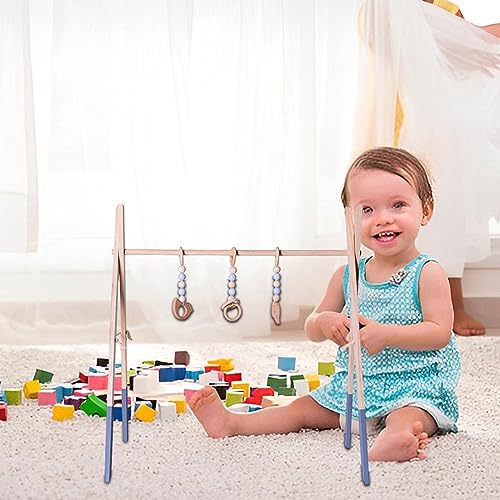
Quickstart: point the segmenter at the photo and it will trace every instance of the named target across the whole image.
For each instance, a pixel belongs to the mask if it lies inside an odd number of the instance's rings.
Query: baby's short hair
[[[351,175],[364,171],[371,170],[380,170],[394,174],[402,178],[414,188],[420,198],[423,207],[429,204],[433,205],[433,194],[430,180],[431,176],[423,163],[413,155],[404,149],[392,147],[377,147],[363,152],[350,166],[346,175],[341,197],[344,207],[349,206],[348,180]]]

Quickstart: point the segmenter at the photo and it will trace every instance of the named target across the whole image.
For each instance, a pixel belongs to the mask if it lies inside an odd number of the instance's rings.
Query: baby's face
[[[421,225],[425,225],[429,221],[430,214],[424,214],[422,203],[413,186],[404,179],[394,174],[380,170],[366,170],[352,174],[348,180],[348,190],[351,207],[361,207],[361,242],[376,254],[391,256],[406,252],[411,253],[415,251],[415,241]]]

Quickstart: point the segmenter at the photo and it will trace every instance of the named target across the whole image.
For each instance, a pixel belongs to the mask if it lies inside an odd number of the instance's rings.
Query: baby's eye
[[[367,206],[363,207],[362,210],[363,214],[370,214],[372,212],[372,208]]]
[[[404,202],[399,201],[394,203],[393,207],[397,209],[402,208],[405,206]]]

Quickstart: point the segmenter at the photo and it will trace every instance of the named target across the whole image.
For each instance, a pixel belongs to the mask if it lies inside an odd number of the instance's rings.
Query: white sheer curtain
[[[91,329],[101,330],[105,341],[106,329],[102,308],[109,296],[114,207],[118,202],[126,205],[126,243],[128,247],[191,248],[283,248],[338,247],[344,245],[344,227],[338,193],[350,158],[357,56],[357,1],[253,0],[116,1],[42,0],[30,4],[29,18],[22,21],[31,29],[40,190],[40,250],[33,258],[8,256],[24,275],[33,311],[12,321],[3,308],[4,331],[66,332],[82,343]],[[238,290],[245,314],[237,325],[228,325],[221,317],[219,306],[225,299],[228,258],[186,258],[188,297],[196,312],[186,323],[177,323],[170,314],[170,303],[176,292],[176,258],[130,257],[127,261],[128,294],[131,302],[140,305],[130,320],[138,325],[153,324],[156,338],[255,336],[269,334],[272,259],[238,258]],[[284,319],[293,319],[300,304],[312,305],[318,301],[335,264],[329,259],[291,259],[282,261]],[[74,303],[86,306],[75,310]]]
[[[404,2],[381,0],[365,0],[360,15],[360,33],[363,44],[361,55],[359,98],[357,115],[356,144],[359,151],[379,145],[399,145],[417,154],[429,167],[435,180],[435,213],[429,226],[421,232],[419,248],[437,257],[450,276],[461,276],[465,263],[484,259],[490,252],[489,218],[500,220],[500,208],[497,192],[500,181],[500,131],[498,118],[500,111],[500,40],[468,22],[420,0],[408,0]],[[403,118],[398,142],[395,132],[398,116]]]
[[[33,94],[28,9],[28,0],[21,0],[17,2],[1,1],[0,6],[0,110],[3,124],[0,136],[0,169],[1,174],[0,195],[0,252],[28,252],[36,250],[38,237],[37,202],[37,177],[34,126]]]

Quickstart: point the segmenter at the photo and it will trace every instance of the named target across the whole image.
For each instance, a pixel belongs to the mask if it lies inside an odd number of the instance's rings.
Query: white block
[[[296,396],[301,396],[309,394],[309,385],[307,380],[305,379],[296,379],[298,380],[294,380],[294,387],[296,390]]]
[[[219,380],[219,372],[215,371],[210,371],[200,375],[198,382],[199,384],[203,385],[207,385],[211,382],[218,382]]]
[[[159,409],[159,416],[161,421],[175,421],[177,417],[176,408],[176,404],[172,402],[166,402],[162,401],[158,403]]]
[[[142,373],[135,376],[133,382],[133,393],[145,393],[154,392],[158,384],[158,373],[156,373],[156,376],[149,373]]]
[[[243,403],[237,403],[233,405],[232,405],[229,407],[228,408],[229,411],[237,413],[248,413],[249,411],[249,404]]]

